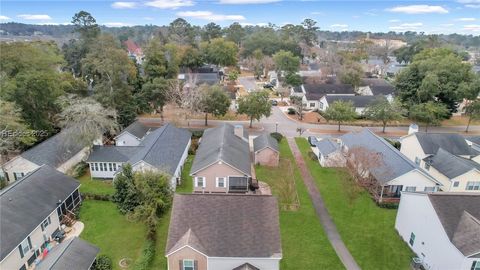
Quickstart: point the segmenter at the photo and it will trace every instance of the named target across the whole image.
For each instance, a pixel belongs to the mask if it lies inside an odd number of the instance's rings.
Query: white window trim
[[[186,269],[185,262],[191,262],[192,266],[188,266],[191,267],[194,269],[195,269],[195,261],[191,259],[183,259],[182,262],[182,267],[183,269],[181,270],[185,270]]]
[[[227,186],[227,177],[216,177],[216,187],[219,188],[226,188]],[[223,180],[223,182],[224,186],[222,187],[219,186],[219,179],[222,178]]]
[[[201,187],[205,188],[206,186],[206,178],[204,177],[198,176],[200,177],[195,177],[195,187],[200,187],[198,184],[198,178],[202,178],[203,180],[203,185]]]

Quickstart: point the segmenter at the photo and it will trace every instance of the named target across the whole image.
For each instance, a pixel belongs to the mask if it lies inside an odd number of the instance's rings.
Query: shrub
[[[274,133],[270,133],[271,136],[276,139],[279,144],[283,138],[283,135],[282,134],[277,132],[272,132]]]
[[[4,177],[0,177],[0,190],[7,186],[7,182],[5,178]]]
[[[99,255],[96,260],[92,266],[92,270],[112,270],[113,268],[112,261],[108,256],[104,255]]]
[[[316,161],[318,160],[318,158],[316,154],[312,151],[309,151],[308,154],[308,156],[311,160]]]
[[[290,115],[295,115],[296,114],[296,110],[293,108],[288,108],[287,113]]]
[[[84,200],[90,200],[107,201],[112,201],[112,199],[111,195],[100,194],[90,193],[82,193],[81,195]]]
[[[199,144],[198,139],[192,139],[190,147],[188,151],[188,154],[191,155],[195,155],[197,150],[199,146]]]
[[[397,149],[400,150],[401,146],[401,142],[400,141],[396,141],[386,138],[384,138],[384,139]]]
[[[398,209],[399,204],[397,203],[378,203],[378,206],[382,208],[391,209]]]
[[[155,241],[151,240],[147,240],[141,255],[135,263],[134,268],[136,270],[145,270],[149,269],[152,262],[154,258],[156,252],[155,247]]]
[[[73,177],[76,178],[83,176],[87,171],[88,167],[88,163],[87,163],[84,161],[82,161],[74,167],[72,174]]]
[[[194,130],[190,131],[192,132],[192,138],[194,139],[198,139],[202,137],[204,132],[204,130]]]

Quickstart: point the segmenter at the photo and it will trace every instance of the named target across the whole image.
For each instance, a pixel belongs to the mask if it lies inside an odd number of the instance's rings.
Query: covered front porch
[[[378,203],[399,203],[400,201],[401,192],[403,188],[403,185],[385,185],[377,187],[377,191],[374,195],[375,201]]]

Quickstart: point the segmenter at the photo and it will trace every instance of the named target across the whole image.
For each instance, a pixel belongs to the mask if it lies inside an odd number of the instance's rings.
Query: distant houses
[[[425,269],[448,270],[454,269],[463,270],[475,270],[480,268],[480,194],[474,194],[439,192],[435,193],[403,192],[396,219],[395,227],[402,238],[415,253],[417,258],[413,260],[416,267],[421,266]]]
[[[188,155],[188,151],[191,141],[191,133],[184,129],[178,128],[171,124],[167,124],[144,135],[145,128],[141,129],[137,134],[137,129],[129,129],[118,136],[122,141],[119,146],[94,146],[90,155],[87,160],[92,178],[96,178],[113,179],[116,175],[126,163],[132,165],[133,171],[163,171],[171,175],[171,185],[174,189],[180,180],[181,169]],[[140,143],[136,146],[123,146],[126,145],[134,145]],[[141,139],[136,136],[143,136]],[[128,137],[132,140],[124,139]]]
[[[129,39],[125,41],[124,41],[123,45],[124,44],[127,50],[129,57],[130,57],[135,60],[136,63],[140,65],[142,64],[144,59],[144,55],[143,51],[133,40]]]
[[[73,212],[81,204],[81,197],[79,191],[80,182],[47,165],[42,165],[4,189],[0,193],[0,233],[1,237],[0,246],[0,269],[29,269],[33,264],[38,264],[37,269],[73,269],[86,270],[91,268],[99,249],[77,238],[59,245],[55,239],[64,238],[65,233],[60,225],[70,222],[73,218]],[[48,247],[49,252],[45,251]]]
[[[44,164],[57,169],[59,171],[65,173],[71,169],[77,164],[87,157],[89,147],[84,147],[68,139],[66,132],[61,132],[36,145],[7,162],[3,166],[8,184],[12,183],[22,178],[27,174],[39,168]]]
[[[176,194],[174,198],[165,254],[168,264],[167,270],[190,269],[206,270],[249,269],[279,270],[279,261],[283,258],[280,235],[278,203],[276,197],[261,195],[235,195],[213,194]]]

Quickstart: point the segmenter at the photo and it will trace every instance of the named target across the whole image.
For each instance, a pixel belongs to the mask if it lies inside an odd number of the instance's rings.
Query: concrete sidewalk
[[[349,270],[357,270],[361,269],[356,262],[346,247],[341,238],[332,219],[329,214],[319,191],[309,170],[308,169],[294,138],[287,138],[289,146],[293,154],[302,176],[304,182],[307,188],[310,197],[314,206],[317,215],[325,231],[330,242],[338,256],[344,265]]]

